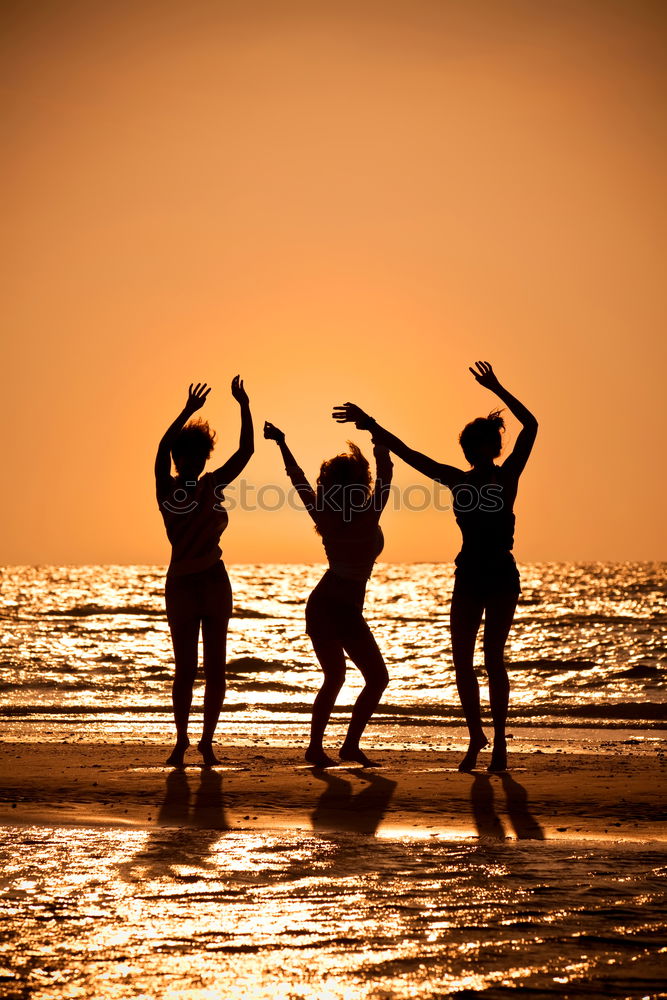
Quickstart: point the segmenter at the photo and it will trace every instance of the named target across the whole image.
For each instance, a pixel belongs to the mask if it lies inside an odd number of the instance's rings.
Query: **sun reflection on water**
[[[492,999],[494,988],[520,981],[557,998],[564,982],[576,990],[577,977],[599,982],[601,993],[610,968],[628,970],[634,958],[641,957],[644,982],[657,975],[657,937],[664,894],[658,857],[649,851],[614,852],[546,846],[477,845],[399,837],[379,838],[329,831],[324,836],[158,827],[149,830],[3,829],[2,961],[31,988],[31,997],[151,998],[220,996],[275,997],[408,997],[482,990]],[[610,930],[606,915],[612,904],[625,904],[623,923]],[[586,943],[604,930],[606,943],[585,959]],[[22,947],[17,953],[14,934],[20,929]]]
[[[224,796],[227,768],[197,775],[165,770],[164,792],[152,811],[151,829],[110,829],[18,827],[0,829],[0,997],[201,1000],[222,997],[380,1000],[483,992],[488,1000],[504,996],[520,982],[542,997],[613,995],[619,981],[629,995],[658,995],[663,973],[664,855],[649,846],[560,845],[547,842],[516,774],[491,782],[483,773],[470,780],[469,805],[477,841],[461,829],[382,826],[396,789],[390,778],[343,768],[319,777],[305,832],[239,829],[232,822],[240,807]],[[145,733],[148,720],[166,726],[172,652],[163,612],[162,571],[153,567],[41,568],[4,570],[1,626],[6,643],[6,701],[12,710],[39,708],[53,721],[59,708],[81,713],[88,734]],[[665,621],[664,566],[546,565],[523,567],[523,595],[508,647],[515,712],[557,719],[590,707],[658,703],[664,654],[657,625]],[[229,712],[251,736],[261,722],[275,741],[286,721],[300,734],[319,678],[303,628],[303,604],[322,567],[232,567],[238,615],[232,623]],[[447,616],[451,566],[379,566],[369,589],[368,616],[387,657],[392,681],[386,695],[387,738],[398,740],[404,720],[418,719],[420,748],[437,709],[454,719],[458,702],[450,663]],[[341,700],[348,705],[360,687],[352,670]]]
[[[164,610],[162,569],[154,567],[16,567],[3,569],[0,608],[7,672],[4,688],[13,711],[42,706],[46,712],[54,705],[77,712],[116,709],[129,713],[164,712],[172,670],[172,650]],[[533,564],[522,566],[523,592],[507,648],[515,716],[537,714],[558,718],[617,704],[623,719],[624,706],[665,700],[661,682],[665,655],[660,626],[667,621],[666,570],[663,564]],[[305,715],[319,683],[319,671],[304,629],[304,605],[309,592],[321,574],[321,566],[231,566],[236,611],[230,630],[227,712],[268,725]],[[432,719],[434,709],[456,719],[459,713],[448,635],[448,605],[453,581],[452,566],[438,564],[378,565],[368,588],[367,617],[386,656],[391,678],[382,706],[382,717]],[[361,685],[356,671],[350,670],[339,702],[349,707]]]

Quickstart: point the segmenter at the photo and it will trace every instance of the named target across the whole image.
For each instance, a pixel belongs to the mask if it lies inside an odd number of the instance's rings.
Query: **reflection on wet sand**
[[[207,867],[222,834],[231,829],[226,813],[221,771],[203,767],[195,789],[185,769],[175,769],[168,774],[155,826],[150,831],[142,848],[126,865],[129,874],[140,868],[156,874],[168,875],[193,858],[188,829],[197,828],[203,835],[197,839],[197,864]],[[359,768],[340,768],[328,770],[313,768],[309,772],[323,787],[310,816],[313,832],[324,834],[355,833],[373,837],[381,825],[400,783],[382,774]],[[504,841],[513,833],[517,840],[545,840],[544,830],[530,808],[526,789],[508,773],[492,777],[485,773],[473,772],[470,793],[470,806],[478,837],[485,840]],[[500,786],[504,794],[504,804],[496,801]],[[497,809],[503,805],[501,818]]]
[[[170,772],[166,781],[166,791],[161,805],[158,812],[157,825],[176,826],[187,825],[189,814],[191,794],[187,775],[185,769],[175,769]]]
[[[212,768],[202,768],[200,772],[200,780],[192,807],[190,808],[191,794],[186,769],[175,769],[167,776],[165,796],[158,812],[157,822],[158,826],[194,826],[206,829],[228,830],[229,826],[225,814],[222,786],[222,774]]]
[[[524,787],[515,780],[507,771],[500,776],[506,798],[506,805],[508,814],[518,840],[524,839],[545,840],[544,831],[536,817],[529,811],[527,792]]]
[[[353,768],[346,770],[346,774],[359,779],[366,784],[357,792],[349,778],[341,776],[341,772],[312,768],[313,776],[324,783],[325,787],[316,805],[311,818],[313,829],[318,832],[354,832],[372,835],[376,832],[385,814],[393,794],[398,783],[374,772]]]
[[[480,838],[502,840],[506,839],[505,829],[500,818],[496,813],[493,787],[490,778],[485,774],[474,773],[471,789],[471,805],[473,818]]]
[[[506,839],[505,829],[501,820],[496,811],[494,790],[492,780],[488,775],[474,772],[471,790],[471,808],[479,838],[502,840]],[[507,814],[517,839],[545,840],[544,830],[529,808],[527,790],[506,772],[499,775],[505,795]]]
[[[221,773],[211,768],[202,768],[194,801],[185,769],[174,769],[167,777],[164,796],[157,815],[157,826],[149,832],[142,849],[121,867],[126,878],[136,879],[137,869],[141,869],[143,878],[168,876],[174,878],[180,877],[178,869],[185,865],[194,863],[201,868],[213,867],[213,862],[208,860],[220,838],[221,834],[230,829],[225,813]],[[196,828],[202,831],[196,842],[196,856],[192,856],[195,845],[190,835],[184,828]],[[172,828],[178,828],[175,836]]]

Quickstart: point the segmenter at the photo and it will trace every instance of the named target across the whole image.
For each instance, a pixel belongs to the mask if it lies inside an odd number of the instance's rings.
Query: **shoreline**
[[[247,831],[267,829],[425,838],[435,836],[453,840],[608,840],[626,843],[667,840],[665,820],[667,757],[663,752],[610,741],[593,753],[574,743],[563,753],[510,748],[510,771],[497,775],[485,772],[489,754],[480,754],[479,767],[470,773],[457,772],[460,750],[384,748],[372,751],[384,766],[372,770],[348,763],[322,771],[307,765],[296,747],[257,745],[217,745],[221,766],[202,768],[194,744],[188,752],[185,769],[172,769],[164,764],[172,744],[125,742],[28,743],[6,741],[0,744],[0,824],[5,826],[166,827]]]

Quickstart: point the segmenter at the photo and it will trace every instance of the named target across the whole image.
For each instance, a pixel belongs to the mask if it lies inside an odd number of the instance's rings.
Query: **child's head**
[[[502,432],[504,428],[504,421],[499,411],[494,411],[487,417],[479,417],[466,425],[460,435],[459,440],[465,456],[472,467],[493,460],[499,456],[502,448]]]
[[[356,511],[364,509],[368,503],[371,489],[371,476],[369,463],[355,443],[348,442],[349,452],[339,454],[322,463],[317,481],[318,505],[320,509],[340,514],[345,521],[349,521]]]
[[[209,427],[208,422],[201,420],[194,420],[187,423],[178,434],[172,445],[171,452],[172,458],[178,474],[180,478],[196,480],[201,474],[214,446],[215,434]]]

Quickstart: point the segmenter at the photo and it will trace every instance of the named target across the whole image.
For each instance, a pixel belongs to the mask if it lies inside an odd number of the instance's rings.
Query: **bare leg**
[[[349,728],[340,752],[341,759],[356,761],[367,767],[380,765],[370,760],[360,748],[360,739],[369,721],[377,707],[388,682],[388,673],[381,653],[369,629],[367,634],[345,642],[345,649],[351,659],[363,675],[365,684],[355,703]]]
[[[504,649],[516,608],[517,597],[515,593],[501,593],[489,600],[486,608],[484,634],[484,653],[485,667],[488,675],[490,703],[494,729],[494,740],[491,762],[488,769],[492,771],[503,771],[507,769],[506,726],[510,685],[504,661]]]
[[[459,765],[459,770],[466,771],[475,767],[479,751],[487,745],[488,741],[482,729],[479,688],[473,665],[474,648],[484,609],[482,601],[468,595],[455,586],[452,598],[450,620],[452,654],[455,668],[457,688],[469,732],[470,741],[468,751]]]
[[[324,680],[314,702],[311,725],[310,743],[305,753],[305,760],[318,767],[326,767],[335,764],[334,760],[325,753],[323,746],[324,733],[337,697],[344,682],[346,669],[344,651],[340,641],[333,639],[322,639],[311,637],[315,652],[324,674]]]
[[[198,617],[168,614],[173,644],[175,661],[175,673],[172,688],[172,702],[177,735],[176,744],[166,763],[172,766],[179,767],[183,766],[185,752],[189,746],[188,725],[197,666],[198,644],[200,623]]]
[[[205,679],[203,732],[198,748],[204,759],[204,763],[208,765],[219,763],[212,746],[213,737],[217,726],[226,691],[226,646],[228,618],[208,616],[202,620],[203,653]]]

